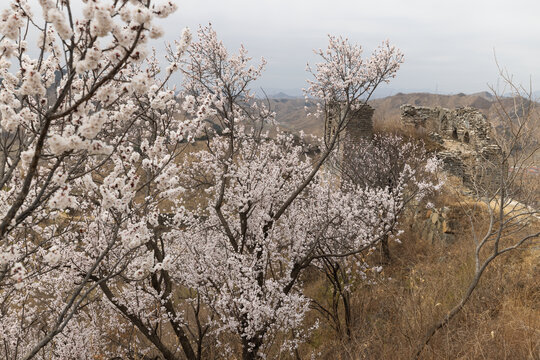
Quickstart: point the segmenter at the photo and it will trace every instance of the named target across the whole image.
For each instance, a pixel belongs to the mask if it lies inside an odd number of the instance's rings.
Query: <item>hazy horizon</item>
[[[381,88],[381,92],[426,92],[446,94],[488,91],[488,85],[497,86],[498,72],[494,52],[499,64],[515,76],[516,81],[528,86],[530,82],[540,88],[540,74],[537,67],[537,60],[540,56],[540,48],[532,48],[531,44],[540,43],[540,31],[536,16],[540,11],[540,4],[532,1],[518,0],[511,5],[504,1],[459,1],[450,2],[419,0],[400,1],[390,0],[362,4],[344,0],[331,2],[298,0],[293,2],[280,0],[255,2],[244,0],[187,0],[178,2],[179,10],[162,24],[166,34],[165,41],[173,41],[184,27],[188,26],[195,32],[199,24],[205,25],[211,23],[230,51],[234,51],[243,43],[255,60],[265,56],[269,64],[257,85],[270,93],[282,91],[296,96],[306,84],[305,64],[317,62],[311,49],[325,47],[328,34],[342,35],[364,46],[366,56],[383,40],[388,39],[405,53],[405,62],[394,80]]]

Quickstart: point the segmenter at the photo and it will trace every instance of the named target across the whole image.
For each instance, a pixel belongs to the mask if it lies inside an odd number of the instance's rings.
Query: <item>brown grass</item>
[[[402,244],[392,246],[393,262],[382,272],[385,279],[375,286],[366,286],[353,295],[353,334],[351,339],[338,335],[324,323],[314,336],[315,341],[302,347],[303,359],[313,355],[325,359],[410,359],[420,340],[429,327],[456,304],[466,289],[474,271],[473,252],[474,248],[467,222],[463,216],[454,244],[432,244],[419,236],[414,226],[406,226],[407,230],[402,239]],[[498,258],[487,270],[473,296],[459,315],[451,321],[447,328],[438,332],[422,354],[422,359],[540,359],[540,248],[532,246]]]

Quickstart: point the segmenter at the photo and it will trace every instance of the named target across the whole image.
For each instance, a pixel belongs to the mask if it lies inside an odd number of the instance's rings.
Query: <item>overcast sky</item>
[[[382,40],[388,39],[405,53],[405,62],[395,79],[388,87],[399,91],[413,91],[418,90],[443,93],[474,92],[488,90],[488,84],[497,84],[497,70],[494,55],[495,50],[499,64],[505,67],[521,82],[529,83],[529,79],[540,88],[540,1],[524,0],[467,0],[440,1],[436,0],[373,0],[369,1],[337,0],[326,1],[316,0],[177,0],[180,9],[163,23],[169,41],[178,36],[185,25],[195,30],[198,25],[211,23],[229,49],[236,49],[242,42],[254,58],[266,57],[268,64],[267,69],[259,85],[273,91],[279,89],[291,91],[305,87],[305,64],[316,61],[311,49],[325,47],[327,34],[342,35],[364,46],[366,52],[370,53]]]

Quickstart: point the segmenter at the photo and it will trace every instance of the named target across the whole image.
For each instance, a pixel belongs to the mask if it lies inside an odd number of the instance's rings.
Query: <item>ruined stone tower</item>
[[[469,107],[456,108],[451,110],[439,107],[423,107],[406,104],[401,106],[401,121],[407,126],[411,126],[417,129],[421,129],[431,134],[435,134],[439,135],[444,139],[450,139],[465,144],[469,144],[477,151],[491,143],[489,135],[491,126],[486,118],[479,110]]]
[[[373,135],[373,118],[374,108],[364,103],[358,110],[352,111],[347,115],[347,124],[345,129],[340,135],[338,142],[338,157],[337,161],[347,161],[348,156],[352,156],[351,151],[354,145],[359,143],[363,140],[370,140]],[[331,106],[329,120],[325,132],[325,138],[328,142],[335,133],[337,124],[344,110],[340,103]]]
[[[373,135],[373,118],[374,109],[370,106],[366,104],[359,109],[355,111],[350,115],[350,119],[347,125],[345,134],[347,141],[356,141],[362,138],[366,139],[370,139]]]
[[[356,111],[351,114],[350,119],[345,130],[345,131],[341,145],[341,161],[348,161],[352,155],[354,156],[356,146],[363,141],[368,141],[372,139],[373,135],[373,118],[374,108],[366,104]]]
[[[439,107],[423,107],[406,104],[401,106],[401,121],[407,127],[411,127],[429,134],[431,138],[442,146],[443,150],[438,152],[438,157],[443,161],[444,169],[462,180],[464,185],[476,191],[494,193],[498,190],[500,175],[507,171],[507,165],[503,163],[502,150],[490,137],[492,129],[488,120],[479,110],[469,107],[457,108],[452,110]]]
[[[347,125],[345,131],[340,136],[339,142],[356,141],[363,138],[371,138],[373,134],[373,116],[374,110],[371,106],[364,104],[357,110],[351,111],[347,116]],[[328,123],[325,130],[325,138],[328,142],[335,133],[337,124],[342,115],[344,110],[342,104],[337,103],[330,106]]]

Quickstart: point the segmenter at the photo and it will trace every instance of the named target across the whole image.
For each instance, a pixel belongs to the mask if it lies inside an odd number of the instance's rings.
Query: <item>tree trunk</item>
[[[390,262],[391,258],[388,241],[388,234],[385,234],[382,239],[381,242],[381,247],[382,263],[386,264]]]
[[[257,339],[247,339],[243,338],[242,341],[243,348],[242,351],[242,359],[245,360],[256,360],[261,358],[258,356],[258,352],[262,344],[262,338],[256,335],[255,338]]]
[[[347,337],[350,339],[351,337],[351,318],[352,316],[350,302],[350,298],[348,293],[342,293],[342,300],[344,308],[344,310],[345,324]]]

